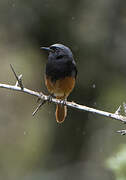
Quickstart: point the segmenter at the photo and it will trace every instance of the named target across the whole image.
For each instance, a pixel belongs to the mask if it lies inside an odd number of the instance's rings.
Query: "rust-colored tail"
[[[62,105],[63,104],[57,104],[56,107],[56,120],[58,123],[62,123],[64,121],[67,114],[67,107]]]

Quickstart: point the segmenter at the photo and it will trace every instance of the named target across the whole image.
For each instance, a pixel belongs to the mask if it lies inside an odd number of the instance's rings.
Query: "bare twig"
[[[46,101],[44,99],[38,106],[32,114],[34,116],[40,108],[40,107],[46,103]]]
[[[86,111],[90,112],[104,116],[109,117],[116,120],[120,121],[124,123],[126,123],[126,117],[124,116],[113,113],[111,113],[99,110],[92,108],[82,105],[78,104],[74,102],[70,102],[66,101],[65,105],[69,107],[77,109],[82,111]],[[42,93],[36,92],[26,88],[22,88],[24,89],[22,91],[21,88],[17,86],[10,85],[4,84],[0,84],[0,88],[4,88],[9,89],[16,91],[18,91],[28,94],[35,96],[45,101],[48,101],[49,100],[49,96],[45,95]],[[51,102],[52,102],[56,104],[64,104],[64,102],[60,100],[55,98],[51,98]]]
[[[18,84],[21,88],[22,91],[24,87],[23,88],[22,78],[22,74],[18,76],[17,75],[12,65],[10,63],[10,66],[12,70],[12,72],[13,72],[16,79],[17,79],[16,86],[18,86]]]
[[[33,113],[34,116],[35,114],[45,102],[50,101],[56,104],[63,104],[64,106],[64,101],[62,101],[58,99],[52,97],[50,100],[50,96],[45,95],[41,92],[36,92],[26,88],[23,87],[25,86],[23,86],[21,78],[22,78],[22,75],[21,75],[18,77],[15,72],[12,66],[13,65],[10,65],[13,72],[18,82],[18,85],[16,82],[16,85],[0,84],[0,88],[4,88],[9,89],[15,91],[19,91],[23,93],[29,94],[33,96],[35,96],[42,100],[42,102],[41,102]],[[71,102],[65,101],[65,105],[69,107],[83,111],[85,111],[101,115],[102,116],[108,117],[122,122],[125,123],[126,123],[126,116],[124,116],[120,115],[120,110],[121,106],[119,106],[119,107],[115,113],[112,113],[99,110],[82,105],[78,104],[74,102]],[[120,133],[124,135],[125,133],[126,135],[126,130],[121,130],[117,132]]]

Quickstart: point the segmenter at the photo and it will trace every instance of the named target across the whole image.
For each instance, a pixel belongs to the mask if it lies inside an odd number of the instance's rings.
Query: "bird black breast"
[[[76,65],[73,59],[71,62],[71,60],[67,60],[63,59],[65,60],[61,59],[63,60],[55,60],[49,61],[48,59],[48,63],[46,65],[46,76],[47,76],[51,78],[51,81],[55,82],[56,80],[61,79],[65,77],[71,77],[71,76],[75,78],[76,78],[77,72]]]

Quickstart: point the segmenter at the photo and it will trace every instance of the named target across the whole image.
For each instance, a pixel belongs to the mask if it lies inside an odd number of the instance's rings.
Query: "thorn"
[[[15,86],[18,86],[19,85],[18,82],[17,80]]]
[[[121,135],[126,135],[126,130],[120,130],[118,131],[117,132],[117,133],[121,133]]]
[[[46,103],[45,99],[44,101],[42,101],[34,111],[32,114],[33,116],[37,113],[41,106],[45,104]]]
[[[22,81],[22,74],[18,76],[19,81]],[[15,85],[16,86],[20,86],[18,80]]]
[[[19,80],[22,79],[22,75],[21,73],[18,77]]]
[[[121,104],[116,111],[115,113],[116,115],[120,115],[121,109]]]
[[[126,103],[124,102],[123,101],[123,106],[125,114],[126,114]]]
[[[23,88],[22,79],[22,74],[18,76],[17,75],[12,65],[10,63],[10,66],[12,70],[12,72],[13,72],[16,79],[17,79],[16,86],[20,86],[23,91],[24,86]]]

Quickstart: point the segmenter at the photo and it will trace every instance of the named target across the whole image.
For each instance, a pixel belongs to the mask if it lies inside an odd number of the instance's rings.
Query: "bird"
[[[56,98],[61,100],[66,101],[69,95],[72,91],[74,89],[77,73],[77,69],[75,61],[73,57],[72,51],[66,46],[62,44],[54,44],[48,47],[43,47],[39,48],[41,49],[48,52],[48,60],[46,64],[45,75],[45,84],[50,95],[56,97]],[[55,114],[57,123],[61,123],[65,120],[67,113],[67,108],[66,106],[61,104],[57,104],[56,106],[56,110]]]

